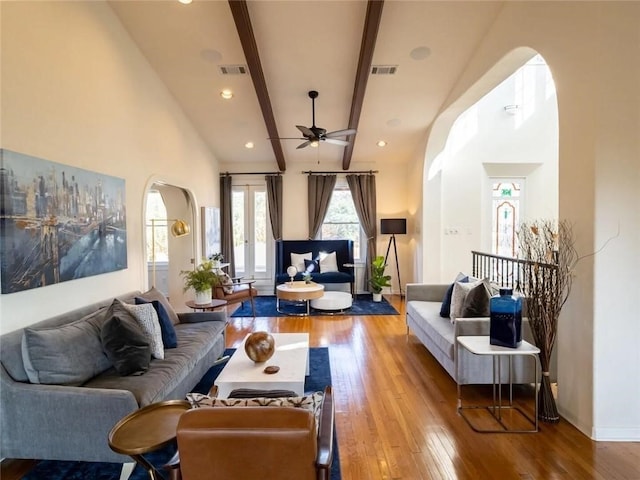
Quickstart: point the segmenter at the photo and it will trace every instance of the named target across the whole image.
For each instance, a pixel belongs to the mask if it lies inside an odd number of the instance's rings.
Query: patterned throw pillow
[[[316,429],[319,427],[320,413],[323,401],[324,393],[320,391],[304,396],[269,398],[265,397],[251,398],[227,398],[225,399],[212,397],[208,395],[196,393],[187,393],[187,399],[193,408],[220,407],[271,406],[301,408],[313,413],[316,421]]]
[[[162,339],[162,333],[157,314],[153,305],[149,303],[136,305],[124,304],[125,308],[133,315],[147,338],[151,348],[151,355],[155,358],[160,359],[164,359],[164,347]]]
[[[230,276],[226,273],[222,272],[224,273],[218,274],[218,278],[225,294],[232,294],[234,291],[233,285],[233,281]]]

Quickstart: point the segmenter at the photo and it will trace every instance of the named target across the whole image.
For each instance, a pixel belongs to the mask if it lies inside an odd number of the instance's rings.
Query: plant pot
[[[206,289],[208,290],[198,292],[197,290],[195,293],[195,304],[199,305],[203,305],[208,304],[211,302],[212,298],[212,290],[210,289]]]
[[[372,298],[374,302],[381,302],[382,300],[382,293],[373,293],[372,296],[374,298]]]

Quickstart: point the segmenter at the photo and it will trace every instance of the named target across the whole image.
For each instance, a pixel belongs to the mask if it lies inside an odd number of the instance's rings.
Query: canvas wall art
[[[0,270],[1,294],[8,294],[127,268],[125,189],[125,180],[3,149],[0,153]]]

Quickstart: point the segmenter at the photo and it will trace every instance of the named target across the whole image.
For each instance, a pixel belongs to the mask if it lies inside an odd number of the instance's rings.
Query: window
[[[507,180],[497,181],[492,183],[492,253],[501,256],[512,257],[516,257],[516,231],[519,226],[522,196],[522,190],[524,179],[518,180]]]
[[[336,185],[333,192],[328,209],[321,228],[319,237],[324,240],[343,239],[350,239],[354,241],[354,260],[364,260],[364,253],[366,250],[366,243],[365,236],[358,218],[352,196],[348,186],[344,185]]]

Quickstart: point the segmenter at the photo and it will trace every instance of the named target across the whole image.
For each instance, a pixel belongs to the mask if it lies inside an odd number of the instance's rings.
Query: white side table
[[[457,391],[457,410],[473,430],[482,433],[532,433],[538,431],[538,361],[537,356],[540,351],[537,347],[523,340],[519,348],[508,348],[490,344],[489,336],[460,336],[456,338],[459,346],[476,355],[491,355],[493,360],[493,404],[489,406],[473,405],[463,406],[461,394],[461,386],[458,382]],[[512,358],[517,355],[530,356],[534,362],[534,375],[535,393],[534,420],[518,407],[513,405]],[[465,409],[484,409],[488,411],[501,427],[500,429],[480,429],[474,426],[465,413]],[[520,429],[510,429],[503,421],[501,412],[507,408],[518,412],[535,428],[526,430]],[[501,357],[507,357],[509,362],[509,404],[502,405],[502,386]],[[456,377],[459,373],[457,363],[458,355],[456,355]]]

